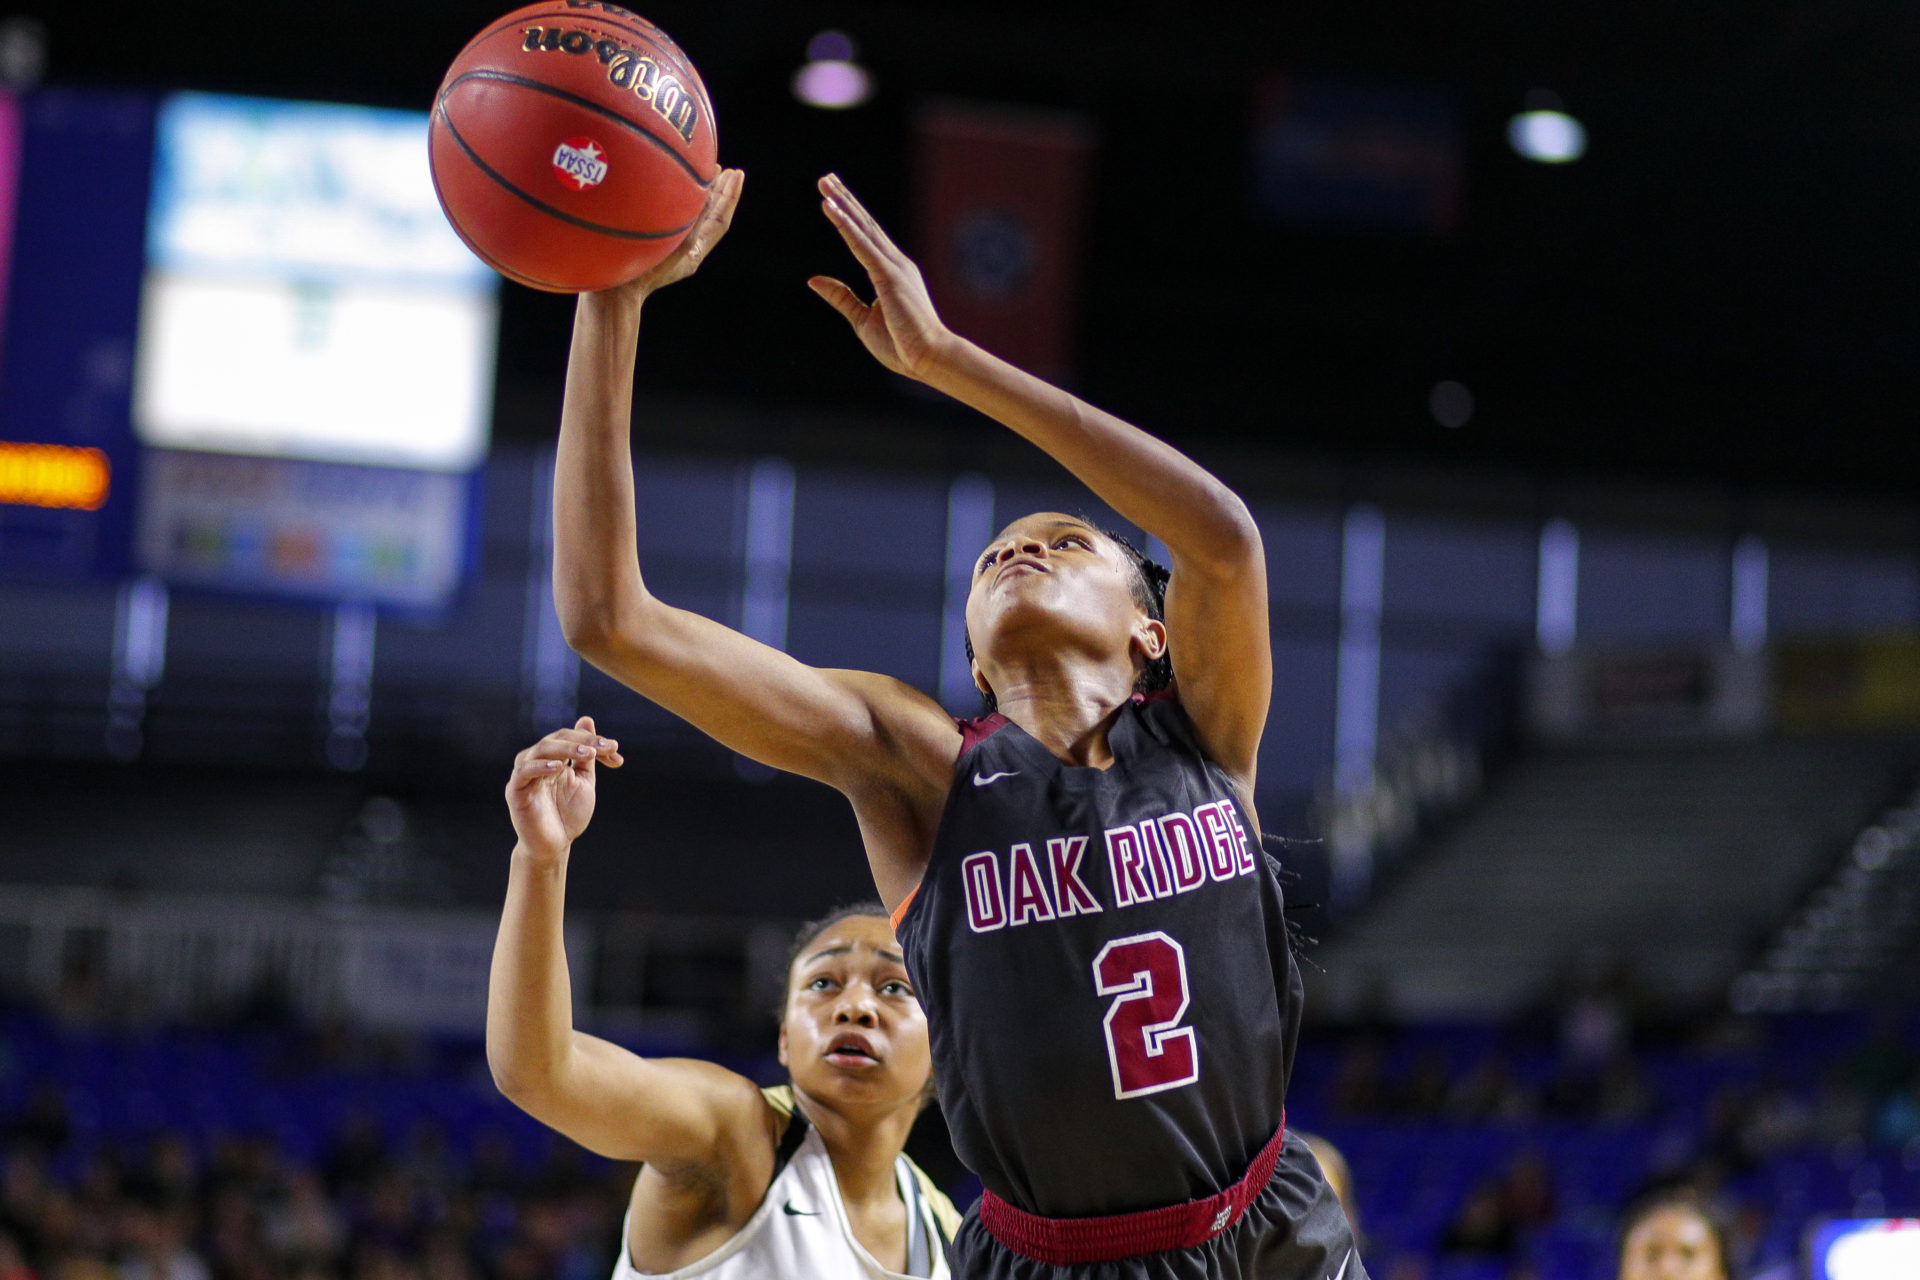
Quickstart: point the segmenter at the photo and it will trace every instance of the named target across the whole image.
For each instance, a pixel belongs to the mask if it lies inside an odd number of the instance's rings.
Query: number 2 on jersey
[[[1199,1050],[1194,1028],[1179,1025],[1189,1003],[1184,951],[1180,944],[1161,930],[1109,941],[1095,957],[1092,967],[1097,995],[1115,997],[1105,1014],[1104,1027],[1116,1098],[1127,1099],[1194,1084],[1199,1075]]]

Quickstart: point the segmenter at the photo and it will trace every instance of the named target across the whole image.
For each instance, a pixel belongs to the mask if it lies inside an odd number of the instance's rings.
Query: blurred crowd
[[[459,1144],[433,1119],[419,1118],[398,1138],[371,1109],[349,1109],[318,1148],[305,1152],[267,1132],[200,1133],[175,1125],[78,1141],[63,1082],[42,1078],[0,1122],[0,1280],[603,1280],[610,1274],[633,1170],[587,1157],[569,1144],[550,1142],[534,1160],[505,1128],[477,1128]]]
[[[610,1274],[633,1169],[591,1157],[512,1110],[494,1091],[477,1043],[296,1027],[278,1015],[259,1025],[132,1030],[107,1019],[0,1009],[0,1280],[602,1280]],[[1528,1020],[1513,1026],[1321,1028],[1303,1040],[1289,1117],[1332,1139],[1348,1156],[1371,1269],[1384,1280],[1594,1280],[1609,1275],[1621,1208],[1658,1187],[1687,1186],[1724,1210],[1736,1279],[1786,1273],[1806,1221],[1822,1214],[1911,1214],[1920,1209],[1920,1053],[1911,1016],[1693,1022],[1652,1017],[1625,982],[1608,980],[1572,989]],[[974,1189],[949,1158],[944,1178],[963,1203]],[[775,1063],[741,1059],[738,1069],[767,1078]]]
[[[1789,1020],[1665,1017],[1638,993],[1628,974],[1617,972],[1563,988],[1557,999],[1512,1026],[1429,1035],[1379,1022],[1333,1037],[1320,1104],[1328,1133],[1357,1145],[1398,1133],[1386,1146],[1403,1171],[1425,1153],[1427,1182],[1453,1188],[1436,1219],[1421,1219],[1419,1207],[1356,1161],[1360,1205],[1393,1212],[1404,1229],[1382,1245],[1377,1274],[1414,1280],[1434,1273],[1467,1279],[1599,1273],[1622,1206],[1662,1189],[1683,1189],[1716,1208],[1727,1229],[1734,1275],[1796,1275],[1795,1256],[1806,1222],[1824,1215],[1910,1216],[1920,1210],[1920,1048],[1911,1011],[1893,1010],[1796,1024]],[[1467,1173],[1450,1179],[1434,1168],[1450,1152],[1480,1152]],[[1581,1245],[1578,1265],[1553,1267],[1554,1249],[1541,1242]],[[1565,1174],[1584,1161],[1587,1166],[1571,1196]],[[1492,1134],[1509,1140],[1492,1148],[1469,1140]]]

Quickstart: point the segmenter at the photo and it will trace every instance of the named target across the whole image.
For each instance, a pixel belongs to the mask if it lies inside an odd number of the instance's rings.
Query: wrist
[[[637,281],[614,288],[579,294],[579,306],[582,314],[603,323],[630,324],[637,321],[643,306],[652,291],[638,286]]]
[[[532,841],[522,838],[517,841],[510,858],[514,864],[524,866],[531,870],[543,872],[564,872],[569,858],[571,844],[550,845],[539,841]]]
[[[942,329],[940,335],[928,343],[928,355],[915,374],[918,380],[934,389],[950,393],[952,389],[965,379],[966,368],[971,355],[980,351],[970,341],[950,330]]]

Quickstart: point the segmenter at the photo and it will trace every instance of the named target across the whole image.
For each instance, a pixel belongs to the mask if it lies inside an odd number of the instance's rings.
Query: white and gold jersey
[[[855,1239],[826,1147],[820,1135],[793,1106],[790,1091],[784,1087],[765,1091],[771,1105],[791,1116],[774,1177],[759,1208],[741,1229],[711,1254],[665,1276],[637,1271],[630,1260],[623,1223],[621,1252],[611,1280],[788,1280],[903,1280],[907,1277],[951,1280],[946,1249],[961,1219],[949,1200],[904,1154],[896,1159],[896,1176],[909,1221],[908,1271],[901,1273],[886,1269]]]

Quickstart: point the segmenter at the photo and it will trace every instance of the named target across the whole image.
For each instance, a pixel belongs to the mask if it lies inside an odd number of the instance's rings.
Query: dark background
[[[1920,46],[1920,9],[1894,2],[1316,4],[948,3],[938,4],[644,3],[698,63],[717,106],[723,162],[747,169],[751,187],[728,245],[700,281],[655,310],[644,366],[652,385],[845,409],[900,399],[802,284],[809,273],[848,265],[813,203],[811,177],[837,168],[891,225],[906,230],[912,108],[930,94],[1090,111],[1100,127],[1087,249],[1079,390],[1186,443],[1212,439],[1354,458],[1491,462],[1542,471],[1616,470],[1908,493],[1920,458],[1912,370],[1917,332],[1909,295],[1920,271],[1911,233],[1920,109],[1910,88]],[[284,3],[190,0],[166,6],[24,5],[50,29],[50,78],[424,106],[463,39],[503,7],[492,0]],[[1256,217],[1249,199],[1249,125],[1255,84],[1272,71],[1366,75],[1451,89],[1466,109],[1465,217],[1454,235],[1422,238],[1289,230]],[[568,302],[510,288],[502,333],[500,439],[526,439],[551,430],[564,355]],[[799,105],[786,87],[812,33],[828,26],[849,31],[880,90],[864,109],[830,114]],[[1585,160],[1555,169],[1524,162],[1505,145],[1504,124],[1534,89],[1552,90],[1590,130]],[[1464,381],[1478,400],[1473,421],[1453,432],[1434,425],[1426,394],[1442,378]]]

